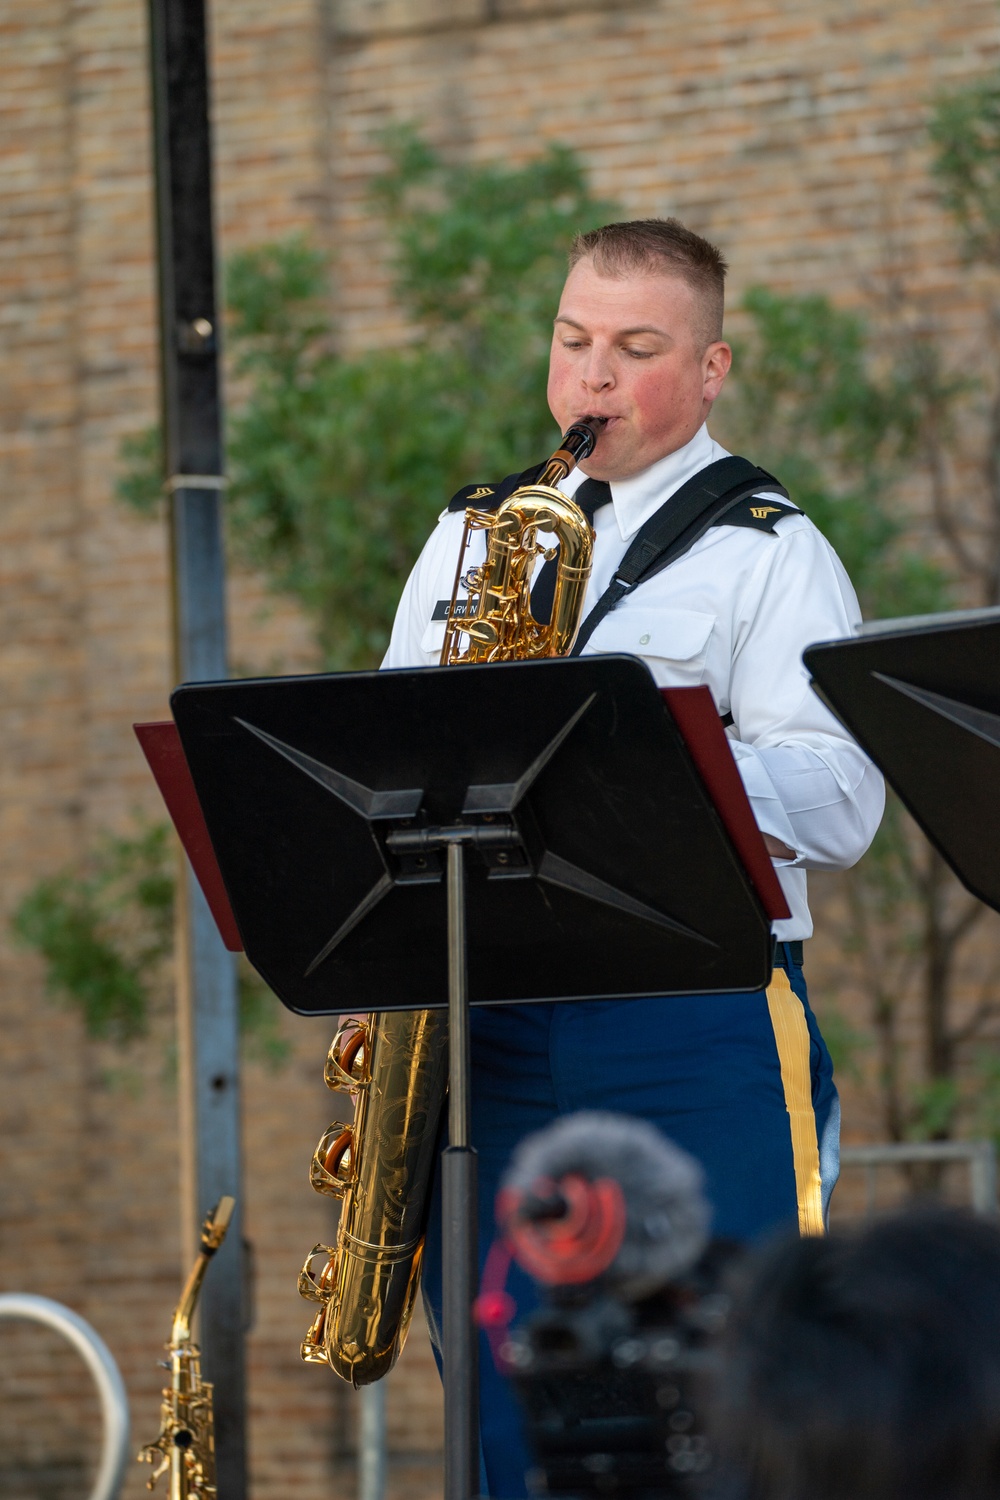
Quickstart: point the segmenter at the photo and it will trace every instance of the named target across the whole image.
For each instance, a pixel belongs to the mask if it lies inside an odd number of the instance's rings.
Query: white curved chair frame
[[[30,1294],[11,1293],[0,1295],[0,1318],[22,1318],[47,1325],[63,1335],[77,1350],[87,1364],[97,1386],[102,1410],[104,1433],[98,1472],[89,1500],[117,1500],[129,1455],[130,1422],[126,1391],[117,1365],[107,1346],[90,1324],[66,1306],[46,1297]]]

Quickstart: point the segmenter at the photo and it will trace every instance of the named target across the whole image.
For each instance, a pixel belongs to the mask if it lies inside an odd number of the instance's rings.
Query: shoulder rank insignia
[[[789,503],[781,503],[756,496],[751,496],[733,506],[715,524],[747,527],[774,533],[776,524],[785,516],[802,514],[801,510]]]
[[[520,484],[531,482],[535,479],[543,466],[539,465],[520,474],[510,475],[492,486],[482,484],[468,485],[459,490],[452,498],[447,508],[451,512],[463,511],[471,505],[480,504],[483,509],[494,511]]]

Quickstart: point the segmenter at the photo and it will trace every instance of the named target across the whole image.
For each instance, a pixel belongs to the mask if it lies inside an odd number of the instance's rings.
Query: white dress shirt
[[[810,643],[851,635],[862,619],[854,589],[832,547],[805,515],[786,515],[771,532],[739,526],[713,526],[687,553],[626,597],[597,627],[582,653],[628,653],[642,658],[659,686],[709,685],[720,713],[731,713],[734,721],[727,734],[759,827],[796,852],[794,859],[775,862],[792,916],[774,925],[778,940],[804,939],[812,933],[806,886],[806,870],[847,868],[858,860],[870,844],[882,815],[885,789],[879,772],[811,690],[801,654]],[[690,477],[728,453],[702,428],[688,444],[629,479],[611,482],[612,503],[596,511],[593,567],[583,618],[604,592],[636,532]],[[444,512],[423,550],[401,596],[384,668],[438,664],[445,622],[432,620],[437,603],[450,598],[464,523],[463,512]],[[485,557],[485,533],[475,533],[464,566],[477,566]],[[586,477],[578,468],[559,487],[571,496]]]

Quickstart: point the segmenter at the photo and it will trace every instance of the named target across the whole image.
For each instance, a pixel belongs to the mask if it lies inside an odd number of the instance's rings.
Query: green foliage
[[[993,78],[939,98],[932,115],[928,131],[934,148],[933,171],[941,187],[942,199],[961,229],[969,257],[1000,265],[1000,84]]]
[[[257,1063],[272,1072],[278,1071],[290,1058],[292,1049],[289,1040],[282,1032],[281,1022],[283,1013],[279,1000],[241,954],[237,966],[239,1013],[242,1053],[245,1060]]]
[[[495,164],[448,166],[406,127],[389,132],[384,139],[394,166],[372,183],[372,198],[387,220],[394,248],[397,296],[411,319],[428,330],[451,330],[464,345],[483,340],[480,358],[495,343],[507,344],[511,320],[521,327],[514,344],[533,341],[547,351],[553,309],[565,275],[566,253],[575,233],[595,226],[612,213],[613,205],[590,199],[582,166],[573,151],[551,145],[543,156],[514,171]]]
[[[40,953],[46,962],[46,990],[54,999],[77,1006],[90,1036],[123,1044],[147,1033],[149,1016],[149,974],[157,971],[172,948],[173,882],[169,864],[168,828],[164,825],[143,827],[134,838],[107,838],[98,846],[83,873],[64,872],[39,882],[20,903],[12,921],[17,939]]]
[[[311,615],[326,663],[334,669],[373,666],[383,653],[402,584],[439,511],[461,484],[518,470],[545,453],[555,436],[544,398],[550,328],[572,236],[606,219],[613,206],[590,198],[581,166],[571,152],[555,147],[522,168],[448,166],[409,129],[385,137],[391,165],[371,189],[387,227],[399,303],[414,332],[402,349],[371,349],[349,358],[339,354],[328,310],[328,268],[322,256],[301,237],[243,252],[230,259],[226,276],[230,353],[240,399],[229,420],[229,540],[238,557],[264,570],[274,586],[293,595]],[[127,467],[117,493],[140,510],[155,500],[155,436],[145,436],[122,453]]]
[[[911,541],[912,518],[895,499],[919,427],[927,377],[920,385],[906,356],[886,370],[876,370],[863,319],[835,307],[824,296],[784,297],[760,286],[747,291],[742,307],[750,322],[749,336],[735,342],[733,393],[719,410],[734,442],[781,479],[797,503],[829,539],[849,572],[867,616],[886,617],[924,613],[948,606],[948,579]]]
[[[860,1082],[862,1077],[861,1062],[865,1054],[870,1051],[872,1044],[870,1035],[854,1025],[835,1004],[827,1002],[822,1008],[819,1018],[823,1034],[833,1065],[835,1073],[839,1078],[848,1077],[855,1083]]]
[[[954,1076],[938,1076],[929,1078],[914,1085],[912,1093],[912,1108],[907,1135],[914,1140],[928,1140],[945,1138],[952,1133],[961,1095],[959,1079]]]
[[[1000,1052],[994,1047],[989,1048],[981,1047],[976,1049],[973,1058],[973,1080],[971,1122],[973,1129],[978,1136],[993,1139],[1000,1147]]]
[[[150,516],[158,513],[163,497],[163,461],[161,435],[158,428],[154,427],[128,436],[122,440],[119,453],[122,468],[115,482],[115,495],[143,516]]]
[[[19,903],[11,922],[18,941],[39,953],[46,965],[46,991],[55,1001],[80,1011],[88,1036],[122,1046],[146,1035],[154,1015],[170,1010],[170,961],[173,945],[177,851],[167,824],[141,824],[132,837],[107,837],[98,844],[82,870],[67,870],[38,882]],[[241,1028],[245,1056],[273,1067],[282,1064],[290,1046],[280,1034],[278,1005],[270,991],[243,960],[239,972]]]
[[[327,269],[324,256],[299,233],[284,240],[231,256],[226,269],[226,289],[230,312],[230,333],[237,347],[236,371],[258,370],[287,383],[303,370],[303,360],[330,332],[326,297]]]

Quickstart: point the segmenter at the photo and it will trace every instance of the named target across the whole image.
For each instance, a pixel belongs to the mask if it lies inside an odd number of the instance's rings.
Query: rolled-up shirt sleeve
[[[731,747],[760,828],[794,850],[794,858],[776,864],[822,871],[850,867],[864,854],[878,827],[884,807],[884,785],[878,770],[812,690],[801,656],[808,644],[852,635],[861,621],[856,596],[842,565],[822,535],[811,526],[802,525],[777,539],[779,543],[757,566],[737,607],[730,705],[734,720]]]

